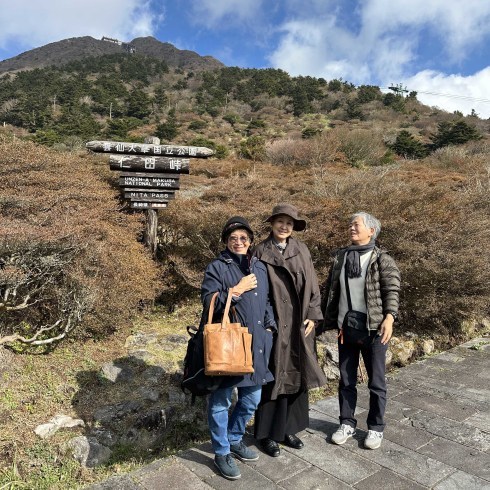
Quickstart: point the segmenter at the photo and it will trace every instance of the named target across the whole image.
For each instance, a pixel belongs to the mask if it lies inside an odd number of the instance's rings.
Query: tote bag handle
[[[221,324],[222,329],[226,328],[226,326],[230,323],[229,318],[229,311],[231,306],[232,296],[231,287],[228,291],[228,294],[224,312]],[[213,319],[215,303],[219,293],[215,292],[211,300],[208,317],[208,324],[211,324]]]

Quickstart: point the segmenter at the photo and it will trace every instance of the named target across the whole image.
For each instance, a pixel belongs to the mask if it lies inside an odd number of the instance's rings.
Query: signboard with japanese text
[[[189,157],[205,158],[213,155],[214,151],[205,147],[166,145],[160,145],[141,143],[118,142],[106,141],[91,141],[86,144],[86,148],[95,152],[122,154],[135,155],[151,155],[166,156]]]
[[[187,158],[178,158],[151,156],[112,155],[110,155],[110,169],[112,170],[144,172],[163,172],[185,174],[189,173],[190,160]]]
[[[153,137],[147,137],[143,143],[104,141],[91,141],[86,144],[86,148],[91,151],[108,155],[110,170],[120,171],[118,181],[123,197],[128,203],[129,208],[137,210],[146,210],[147,224],[145,234],[145,241],[155,257],[157,247],[157,227],[158,219],[156,211],[167,207],[169,202],[175,198],[175,193],[180,187],[180,174],[190,174],[190,158],[206,158],[214,155],[214,151],[205,147],[166,145],[160,145],[160,139]]]
[[[132,201],[129,203],[129,207],[133,209],[144,209],[142,210],[151,209],[160,209],[165,208],[167,207],[167,203],[152,202],[145,202]]]

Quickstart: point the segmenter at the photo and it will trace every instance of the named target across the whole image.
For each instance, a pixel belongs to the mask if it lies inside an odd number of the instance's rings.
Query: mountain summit
[[[62,40],[28,51],[9,59],[0,62],[0,74],[46,67],[52,65],[62,65],[69,62],[86,58],[132,51],[134,55],[150,56],[166,62],[169,66],[192,70],[208,70],[223,67],[221,62],[210,56],[200,56],[197,52],[186,50],[181,50],[169,43],[163,43],[153,37],[136,38],[128,43],[106,38],[99,40],[89,36],[84,36]]]

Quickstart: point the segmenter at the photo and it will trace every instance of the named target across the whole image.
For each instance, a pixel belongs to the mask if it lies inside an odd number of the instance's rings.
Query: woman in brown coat
[[[293,205],[283,203],[274,207],[272,214],[267,220],[271,225],[271,235],[256,247],[255,254],[267,266],[278,331],[275,339],[269,367],[274,375],[274,381],[263,387],[261,401],[255,415],[255,438],[261,441],[261,446],[268,455],[275,457],[280,455],[279,441],[297,449],[303,448],[304,443],[295,435],[309,425],[308,389],[324,385],[327,381],[324,374],[318,364],[315,349],[315,324],[322,319],[320,292],[310,253],[306,245],[291,236],[293,230],[300,231],[305,230],[306,222],[298,217],[298,211]]]

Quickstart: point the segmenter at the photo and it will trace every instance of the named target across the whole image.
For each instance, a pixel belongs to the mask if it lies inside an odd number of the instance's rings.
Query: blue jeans
[[[385,367],[388,344],[381,344],[381,336],[376,332],[372,332],[368,341],[362,346],[353,345],[339,344],[339,360],[340,378],[339,389],[340,423],[356,428],[357,421],[354,415],[357,402],[357,374],[360,355],[362,355],[368,376],[368,388],[370,392],[370,400],[367,421],[368,429],[383,432],[385,425],[384,416],[386,404],[386,392]]]
[[[226,455],[230,453],[230,444],[237,444],[241,441],[245,431],[246,425],[253,415],[260,401],[262,385],[259,385],[244,387],[238,387],[238,400],[230,416],[229,417],[228,411],[231,405],[231,395],[234,387],[219,389],[210,394],[208,402],[208,425],[210,430],[212,446],[215,454],[220,455]]]

